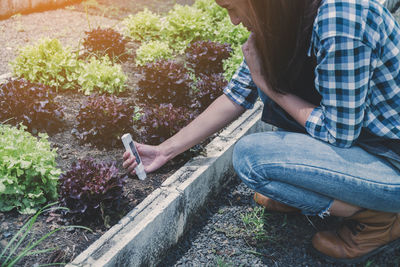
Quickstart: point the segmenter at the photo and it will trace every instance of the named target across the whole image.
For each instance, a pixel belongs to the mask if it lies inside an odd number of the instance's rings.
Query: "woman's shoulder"
[[[396,26],[396,23],[389,11],[385,8],[376,0],[322,0],[319,10],[314,23],[314,31],[320,40],[321,39],[338,36],[361,40],[361,41],[372,44],[380,40],[379,36],[382,30],[389,31]]]

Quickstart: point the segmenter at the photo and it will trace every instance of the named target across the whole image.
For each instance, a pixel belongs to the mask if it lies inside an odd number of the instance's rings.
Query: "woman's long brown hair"
[[[310,44],[312,28],[321,0],[247,0],[250,8],[249,13],[249,21],[253,28],[256,39],[256,43],[258,48],[261,53],[268,83],[273,90],[283,93],[288,92],[292,92],[296,90],[295,86],[304,67],[307,56],[307,50]]]

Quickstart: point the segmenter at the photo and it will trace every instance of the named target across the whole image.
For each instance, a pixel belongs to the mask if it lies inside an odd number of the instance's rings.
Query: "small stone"
[[[4,238],[8,238],[8,237],[12,236],[12,233],[10,232],[7,232],[3,233]]]
[[[6,247],[8,243],[7,240],[4,239],[0,241],[0,245],[3,249],[4,248]]]
[[[3,231],[7,231],[9,228],[9,227],[8,223],[4,222],[0,225],[0,229]]]

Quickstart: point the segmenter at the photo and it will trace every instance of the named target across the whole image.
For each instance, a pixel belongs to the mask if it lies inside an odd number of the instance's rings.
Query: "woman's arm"
[[[301,125],[305,127],[307,121],[312,111],[317,107],[310,103],[295,95],[291,94],[281,94],[275,91],[269,89],[266,84],[262,84],[258,87],[264,92],[276,103],[282,108],[294,119]]]
[[[206,138],[224,127],[243,113],[245,109],[231,100],[224,94],[219,97],[204,111],[193,121],[173,136],[158,146],[151,146],[143,144],[136,144],[137,149],[141,157],[146,172],[151,172],[163,166],[166,162],[195,145],[199,143]],[[126,168],[128,172],[135,174],[134,168],[137,166],[134,156],[132,156],[127,152],[125,151],[123,167]]]
[[[232,101],[224,94],[219,97],[203,112],[194,120],[176,134],[161,144],[159,145],[160,149],[167,158],[171,159],[195,145],[199,143],[212,134],[220,130],[242,114],[245,109]]]
[[[262,65],[261,58],[257,49],[255,40],[255,36],[252,32],[247,42],[243,46],[243,50],[244,56],[248,65],[254,82],[258,87],[261,90],[270,98],[288,113],[301,125],[305,127],[306,122],[311,113],[316,106],[310,103],[295,95],[291,94],[281,94],[269,88],[264,75],[264,71]]]

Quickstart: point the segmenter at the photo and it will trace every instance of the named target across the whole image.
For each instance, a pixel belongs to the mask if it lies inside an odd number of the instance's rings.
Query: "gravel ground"
[[[275,214],[265,213],[261,221],[264,225],[263,232],[257,235],[264,238],[256,240],[255,228],[244,225],[243,215],[256,214],[252,202],[253,192],[235,178],[235,182],[231,183],[227,189],[217,197],[209,202],[203,211],[195,218],[188,231],[176,247],[172,248],[159,266],[282,266],[342,266],[330,264],[312,255],[310,249],[310,241],[314,233],[318,230],[331,229],[340,223],[338,218],[332,217],[323,220],[318,217],[307,217],[303,215]],[[393,252],[374,257],[356,266],[400,266],[400,249]]]

